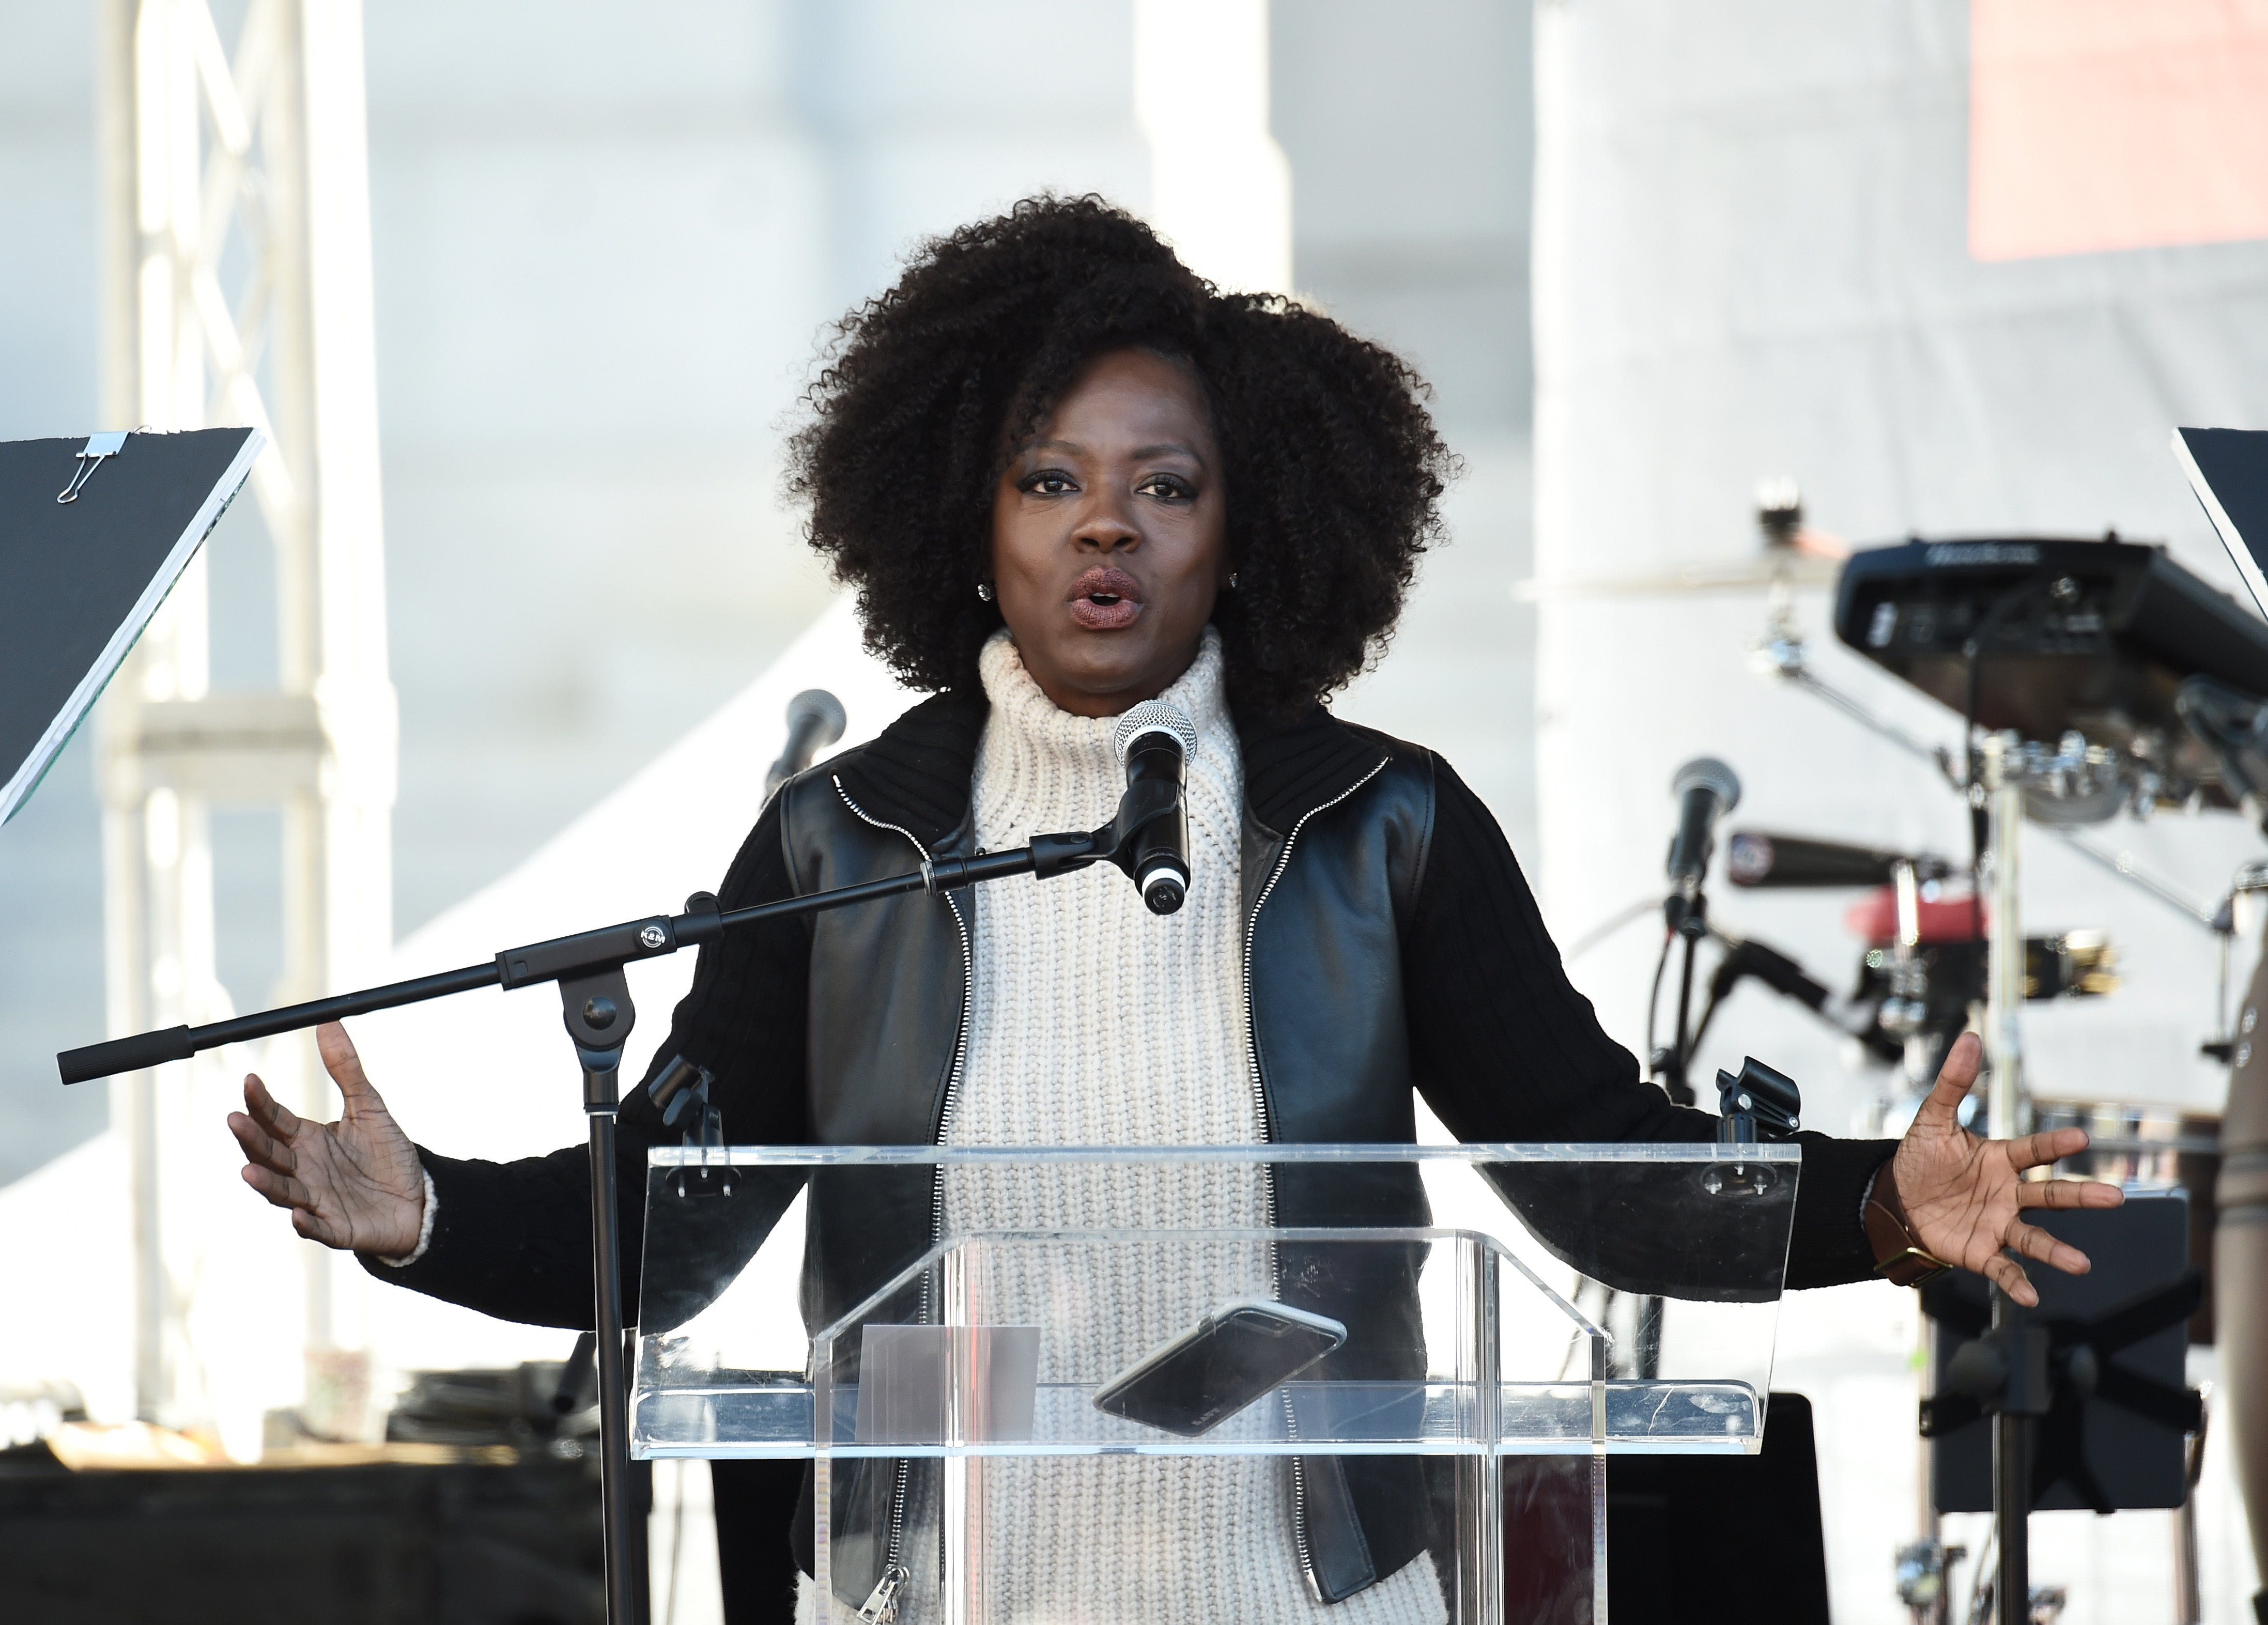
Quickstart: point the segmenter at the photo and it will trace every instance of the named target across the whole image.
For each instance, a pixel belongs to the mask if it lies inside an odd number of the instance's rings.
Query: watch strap
[[[1913,1231],[1898,1195],[1889,1165],[1886,1163],[1877,1174],[1862,1213],[1865,1232],[1876,1259],[1875,1275],[1898,1286],[1918,1286],[1954,1267],[1928,1251]]]

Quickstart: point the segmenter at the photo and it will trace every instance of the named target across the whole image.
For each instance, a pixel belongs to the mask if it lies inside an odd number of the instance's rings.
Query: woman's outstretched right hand
[[[333,1022],[317,1028],[318,1054],[344,1099],[342,1117],[333,1123],[312,1123],[274,1099],[256,1074],[244,1081],[247,1113],[230,1113],[228,1125],[247,1156],[243,1179],[273,1205],[289,1209],[296,1232],[330,1247],[401,1259],[416,1249],[423,1217],[424,1179],[419,1155],[367,1078],[342,1026]]]

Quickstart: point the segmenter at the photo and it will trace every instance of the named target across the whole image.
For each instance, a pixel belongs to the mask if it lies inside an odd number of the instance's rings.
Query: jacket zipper
[[[904,1567],[893,1561],[886,1564],[882,1577],[860,1608],[856,1618],[871,1625],[887,1625],[895,1618],[897,1594],[910,1577]]]
[[[1252,959],[1259,914],[1287,866],[1294,845],[1307,821],[1349,799],[1385,769],[1391,759],[1384,756],[1360,779],[1333,799],[1309,810],[1295,822],[1248,917],[1242,970],[1247,1016],[1248,1071],[1261,1143],[1271,1143],[1272,1129],[1258,1056],[1256,1023],[1253,1002]],[[1321,1600],[1320,1583],[1314,1570],[1307,1526],[1302,1458],[1292,1456],[1294,1543],[1298,1562],[1310,1592]],[[1263,1228],[1275,1227],[1275,1195],[1272,1165],[1263,1163]],[[1284,1400],[1287,1433],[1295,1441],[1299,1436],[1297,1419],[1287,1392]],[[1270,1252],[1271,1297],[1281,1294],[1272,1246]]]
[[[911,1577],[902,1558],[910,1465],[908,1458],[897,1460],[892,1499],[891,1525],[882,1576],[859,1611],[858,1618],[886,1625],[895,1617],[898,1594]],[[973,951],[968,924],[957,899],[949,891],[944,897],[954,917],[963,952],[965,998],[934,1144],[943,1145],[949,1136],[966,1056],[974,994]],[[872,817],[854,801],[837,776],[832,781],[843,804],[864,823],[902,835],[917,850],[925,866],[932,860],[929,849],[909,829]],[[933,1173],[931,1245],[933,1248],[941,1238],[944,1215],[943,1169]],[[922,1285],[921,1321],[926,1325],[932,1314],[929,1279],[925,1276]]]
[[[1366,775],[1336,798],[1308,811],[1295,822],[1248,919],[1243,969],[1249,1078],[1261,1143],[1271,1143],[1272,1129],[1258,1057],[1256,1024],[1253,1008],[1251,959],[1259,914],[1282,876],[1300,832],[1310,820],[1351,798],[1386,768],[1391,757],[1382,757]],[[891,1514],[892,1523],[882,1577],[861,1609],[859,1618],[886,1624],[895,1616],[897,1594],[910,1577],[901,1560],[910,1462],[902,1459],[898,1464]],[[935,1143],[944,1144],[949,1136],[966,1055],[974,992],[973,952],[968,923],[955,898],[948,892],[946,900],[953,911],[962,942],[965,997]],[[1300,1458],[1292,1457],[1294,1540],[1298,1561],[1311,1592],[1320,1596],[1307,1532]],[[837,777],[832,782],[845,805],[866,825],[903,835],[927,864],[932,854],[909,829],[872,817],[854,801]],[[944,1195],[941,1168],[933,1180],[931,1245],[934,1246],[942,1234]],[[1275,1199],[1272,1165],[1263,1163],[1263,1227],[1274,1227]],[[1287,1427],[1296,1439],[1297,1422],[1285,1396]],[[923,1287],[923,1320],[931,1315],[927,1279]],[[1280,1283],[1271,1283],[1271,1292],[1280,1291]]]

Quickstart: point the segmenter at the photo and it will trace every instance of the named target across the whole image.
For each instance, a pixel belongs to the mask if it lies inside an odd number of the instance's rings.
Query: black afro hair
[[[1029,434],[1090,358],[1116,348],[1147,348],[1187,361],[1202,379],[1226,462],[1228,549],[1239,585],[1216,607],[1233,704],[1270,721],[1293,719],[1347,683],[1392,633],[1420,554],[1440,533],[1437,504],[1454,466],[1424,405],[1426,386],[1403,361],[1321,315],[1279,297],[1221,293],[1187,269],[1144,223],[1094,197],[1037,197],[924,245],[895,287],[846,315],[806,401],[811,415],[791,440],[788,491],[808,504],[808,540],[857,595],[868,646],[910,685],[932,692],[975,683],[977,653],[1001,618],[973,589],[989,572],[991,495],[1012,446]]]

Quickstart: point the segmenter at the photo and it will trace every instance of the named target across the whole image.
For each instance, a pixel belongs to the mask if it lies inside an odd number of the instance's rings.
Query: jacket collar
[[[833,770],[848,793],[874,818],[906,827],[930,851],[939,850],[968,819],[976,755],[990,706],[981,689],[973,686],[933,695],[909,709],[865,746],[849,753]],[[1248,815],[1270,833],[1288,832],[1304,815],[1348,793],[1393,749],[1386,737],[1342,722],[1319,706],[1286,725],[1256,724],[1240,710],[1236,715]]]

